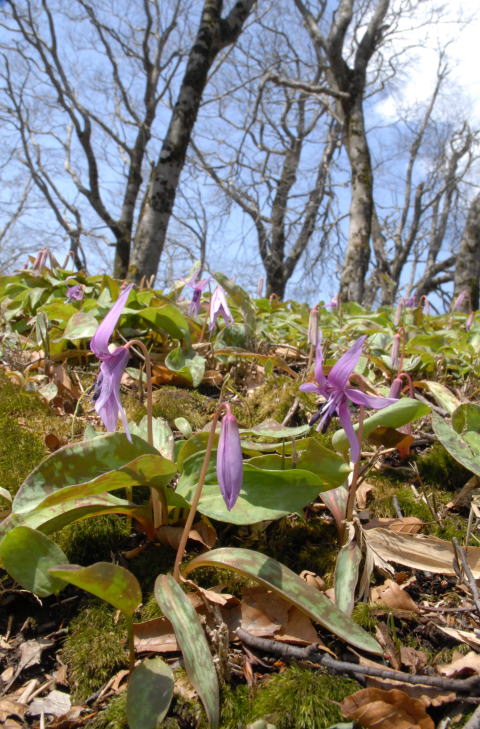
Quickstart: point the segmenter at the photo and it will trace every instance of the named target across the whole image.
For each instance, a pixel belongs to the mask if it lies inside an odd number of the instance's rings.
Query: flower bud
[[[399,398],[401,394],[403,386],[403,381],[401,376],[395,378],[392,382],[389,394],[389,398]]]
[[[230,511],[235,504],[242,486],[243,480],[243,463],[240,437],[237,420],[232,413],[229,405],[225,404],[226,413],[221,422],[221,429],[217,452],[216,471],[220,490],[228,510]]]

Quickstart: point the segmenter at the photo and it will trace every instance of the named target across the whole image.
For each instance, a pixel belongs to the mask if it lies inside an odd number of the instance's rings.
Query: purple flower
[[[453,311],[461,310],[466,299],[469,298],[469,294],[468,290],[464,290],[460,292],[460,293],[456,298],[453,303],[452,308]]]
[[[355,367],[362,352],[362,348],[366,337],[362,336],[352,346],[337,362],[326,377],[323,372],[323,361],[320,337],[316,350],[315,377],[318,384],[309,382],[300,386],[301,391],[318,393],[324,397],[326,401],[318,412],[310,421],[310,426],[320,419],[317,429],[324,432],[328,426],[332,417],[337,414],[350,443],[351,459],[355,463],[360,457],[360,448],[357,436],[354,430],[348,406],[348,401],[369,408],[377,410],[394,403],[396,399],[368,395],[358,390],[348,387],[349,378]]]
[[[232,324],[234,320],[229,309],[224,291],[221,286],[217,286],[212,295],[210,303],[210,307],[209,318],[210,316],[209,330],[212,330],[219,315],[223,316],[226,325]]]
[[[191,316],[198,316],[200,308],[201,296],[203,291],[210,281],[211,277],[204,279],[198,280],[198,274],[196,273],[190,280],[185,283],[193,289],[192,299],[189,306],[188,313]]]
[[[84,297],[84,291],[82,286],[78,284],[67,288],[66,298],[68,302],[75,301],[82,301]]]
[[[133,285],[131,284],[125,288],[111,309],[97,329],[90,343],[91,350],[101,362],[100,371],[95,384],[93,399],[95,403],[95,409],[108,431],[113,433],[116,429],[119,411],[121,416],[125,432],[129,441],[131,438],[125,413],[120,400],[120,384],[122,375],[130,355],[128,347],[124,346],[117,347],[113,352],[109,351],[108,344],[128,297]]]
[[[243,478],[243,463],[240,436],[236,417],[232,413],[229,405],[225,404],[226,413],[222,420],[220,436],[218,444],[217,453],[216,471],[220,490],[228,510],[230,511],[235,504],[242,486]]]
[[[325,306],[325,308],[336,309],[338,308],[338,295],[336,295],[332,297],[332,298]]]

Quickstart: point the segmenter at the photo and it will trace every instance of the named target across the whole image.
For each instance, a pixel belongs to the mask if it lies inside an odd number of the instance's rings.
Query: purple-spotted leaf
[[[475,431],[467,431],[459,434],[440,417],[436,413],[432,413],[432,424],[434,432],[442,444],[452,457],[473,473],[480,477],[480,435]]]
[[[106,601],[118,609],[130,620],[142,600],[141,588],[135,576],[129,571],[121,566],[105,562],[98,562],[86,567],[74,565],[59,565],[49,570],[50,574],[74,585]]]
[[[9,531],[0,544],[0,560],[5,570],[23,587],[41,597],[45,597],[58,592],[65,586],[66,582],[49,573],[49,568],[59,563],[66,562],[67,558],[61,548],[40,532],[25,526],[18,526]]]
[[[166,715],[173,696],[174,678],[173,673],[168,664],[159,657],[154,657],[143,661],[135,668],[129,679],[127,693],[127,706],[126,711],[129,729],[155,729]]]
[[[176,638],[183,654],[186,671],[204,706],[211,727],[215,729],[219,723],[219,689],[216,671],[204,632],[197,614],[185,594],[171,575],[159,575],[156,580],[154,590],[155,597],[164,614],[172,623]]]
[[[267,556],[255,551],[239,548],[220,548],[206,553],[192,560],[183,570],[187,574],[199,566],[214,566],[231,569],[258,580],[328,630],[355,647],[376,654],[382,655],[382,649],[375,639],[338,609],[326,596],[308,584],[286,566]]]

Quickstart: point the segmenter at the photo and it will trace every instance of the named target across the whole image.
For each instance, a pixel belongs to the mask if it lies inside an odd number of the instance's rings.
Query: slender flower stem
[[[360,458],[354,463],[354,467],[351,476],[348,495],[345,518],[345,524],[352,521],[357,487],[358,486],[360,467]],[[360,406],[359,415],[358,436],[360,451],[363,437],[363,424],[365,412],[364,406]],[[342,537],[342,543],[348,531],[345,527]]]
[[[223,402],[214,413],[206,449],[205,455],[200,472],[196,489],[188,515],[186,520],[177,552],[173,570],[173,577],[178,583],[180,579],[180,567],[184,554],[188,538],[195,516],[197,508],[202,492],[212,451],[217,422],[221,412],[224,408]]]
[[[153,407],[152,384],[151,361],[150,354],[147,348],[143,342],[139,340],[132,340],[127,343],[126,347],[137,346],[143,354],[145,365],[145,370],[147,385],[147,441],[153,448]],[[168,512],[168,508],[165,495],[163,488],[159,491],[151,487],[151,503],[153,514],[154,530],[166,523]]]
[[[134,640],[133,623],[133,619],[129,618],[131,619],[127,619],[127,639],[129,654],[129,674],[131,675],[135,665],[135,653]]]

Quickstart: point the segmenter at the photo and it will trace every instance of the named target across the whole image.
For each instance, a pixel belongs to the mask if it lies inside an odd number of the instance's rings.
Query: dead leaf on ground
[[[41,698],[37,698],[33,700],[28,709],[28,713],[34,716],[45,714],[57,717],[65,715],[71,709],[71,702],[69,694],[56,690],[51,690],[47,696]]]
[[[365,481],[361,483],[356,492],[356,497],[357,505],[360,510],[366,509],[369,498],[372,492],[375,488],[373,485]]]
[[[241,627],[252,635],[265,637],[274,635],[287,625],[289,606],[287,602],[278,597],[273,593],[262,587],[254,587],[245,590],[240,604],[241,620]]]
[[[473,475],[464,485],[459,492],[455,495],[453,500],[446,505],[447,508],[452,510],[469,509],[472,501],[472,497],[476,491],[480,488],[480,479],[477,475]]]
[[[480,638],[473,631],[469,631],[447,627],[439,625],[436,625],[437,629],[448,635],[454,639],[464,643],[475,649],[480,649]]]
[[[173,628],[170,622],[165,616],[138,623],[134,623],[133,627],[135,651],[138,653],[151,652],[157,653],[174,652],[179,650],[177,642]]]
[[[454,553],[452,544],[436,537],[419,534],[415,535],[399,534],[383,528],[365,529],[363,533],[368,546],[377,558],[377,554],[381,561],[392,562],[408,566],[414,569],[454,576],[455,572],[453,568]],[[480,547],[467,547],[466,552],[469,565],[475,578],[480,578]]]
[[[188,536],[189,540],[202,544],[207,549],[212,549],[216,542],[217,536],[214,528],[203,520],[196,523],[190,531]],[[183,532],[183,527],[166,525],[159,527],[156,531],[156,538],[162,543],[176,550],[178,548]]]
[[[435,725],[426,712],[425,707],[421,701],[413,699],[404,692],[397,689],[386,690],[369,688],[359,691],[344,699],[340,707],[342,712],[345,717],[358,720],[367,729],[423,729],[435,729]]]
[[[320,576],[313,572],[308,570],[304,570],[300,573],[299,577],[307,582],[311,586],[318,590],[323,592],[326,588],[326,584],[324,580]]]
[[[413,534],[419,533],[424,525],[424,522],[418,518],[413,516],[408,517],[396,518],[375,518],[370,520],[362,525],[363,529],[369,530],[375,528],[384,528],[398,533]]]
[[[436,666],[437,670],[440,674],[449,678],[467,677],[475,674],[480,675],[480,654],[472,651],[463,656],[458,654],[449,664],[440,664]]]
[[[1,699],[0,700],[0,722],[4,722],[10,717],[15,716],[23,719],[25,713],[28,708],[26,704],[15,701],[6,697]]]
[[[50,452],[54,452],[69,442],[65,439],[60,439],[56,434],[52,433],[45,434],[45,444],[47,448],[48,448]]]
[[[400,646],[400,658],[403,665],[409,668],[411,673],[415,674],[425,666],[427,665],[428,659],[425,653],[409,646]]]
[[[288,611],[288,618],[287,623],[279,632],[275,634],[275,639],[280,641],[293,643],[299,645],[308,645],[319,642],[319,638],[317,633],[310,618],[300,611],[300,610],[292,605]]]
[[[371,589],[370,594],[370,600],[375,603],[378,602],[383,604],[390,608],[415,612],[420,612],[416,604],[406,591],[399,586],[394,580],[387,579],[383,585]]]

